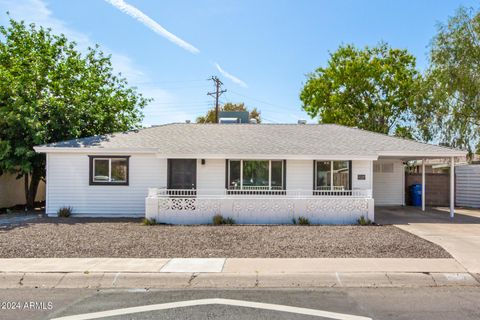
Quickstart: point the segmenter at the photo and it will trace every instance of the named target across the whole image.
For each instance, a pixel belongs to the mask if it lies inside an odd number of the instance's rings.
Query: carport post
[[[451,157],[450,166],[450,217],[453,218],[454,218],[454,214],[455,196],[455,164],[454,166],[455,158],[453,157]]]
[[[423,158],[422,161],[422,200],[421,198],[422,206],[422,211],[425,211],[425,197],[426,199],[425,192],[425,158]]]

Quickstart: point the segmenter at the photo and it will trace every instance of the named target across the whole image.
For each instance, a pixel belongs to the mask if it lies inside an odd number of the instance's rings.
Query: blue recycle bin
[[[422,204],[422,185],[420,184],[414,184],[410,186],[410,190],[412,202],[413,207],[414,206],[421,206]]]

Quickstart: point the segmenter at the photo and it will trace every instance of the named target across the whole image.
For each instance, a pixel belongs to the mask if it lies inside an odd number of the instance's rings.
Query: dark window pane
[[[317,179],[316,184],[317,190],[329,190],[331,185],[331,162],[329,161],[317,161]]]
[[[282,171],[283,165],[283,161],[272,161],[271,164],[271,185],[272,189],[282,189],[283,187],[283,169]]]
[[[349,188],[349,162],[347,161],[334,161],[333,164],[333,184],[335,189],[339,189],[348,190]]]
[[[264,161],[248,160],[243,162],[243,187],[248,189],[250,187],[268,187],[269,183],[269,161]]]
[[[108,182],[109,180],[109,160],[107,159],[94,159],[94,181],[103,182]]]
[[[112,158],[111,161],[111,181],[114,182],[126,182],[127,178],[127,160],[124,158]]]
[[[232,189],[240,188],[240,161],[229,161],[230,167],[229,186],[229,188],[234,188]]]

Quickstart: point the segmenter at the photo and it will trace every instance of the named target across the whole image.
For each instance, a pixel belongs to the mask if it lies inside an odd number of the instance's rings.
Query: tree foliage
[[[430,49],[430,66],[427,72],[427,82],[431,92],[433,102],[426,115],[424,123],[429,123],[431,130],[431,135],[444,144],[456,147],[466,148],[471,152],[475,151],[475,145],[479,143],[480,131],[480,12],[476,12],[472,9],[461,7],[454,16],[450,18],[446,24],[439,24],[437,34],[432,41]]]
[[[234,111],[238,112],[241,111],[245,111],[249,112],[249,115],[250,119],[256,119],[257,123],[261,123],[261,116],[259,111],[255,108],[254,108],[250,111],[245,107],[244,103],[230,103],[230,102],[225,104],[220,107],[220,111]],[[201,116],[197,117],[196,122],[199,123],[215,123],[215,108],[213,108],[208,110],[205,116]]]
[[[45,156],[34,152],[34,146],[48,143],[94,135],[129,130],[138,126],[143,116],[141,110],[150,101],[128,85],[125,79],[113,72],[110,57],[104,55],[98,47],[90,48],[83,54],[76,49],[76,44],[67,40],[64,35],[55,35],[48,29],[10,19],[8,26],[0,26],[0,172],[18,173],[18,177],[31,177],[31,182],[26,184],[27,203],[32,206],[39,182],[45,175]]]
[[[397,134],[404,137],[413,137],[413,128],[412,124],[415,119],[413,112],[417,104],[423,100],[417,97],[421,89],[421,76],[416,69],[415,57],[404,50],[392,48],[385,43],[381,43],[377,46],[358,49],[352,45],[340,46],[336,52],[332,53],[326,67],[321,67],[307,76],[307,81],[300,95],[304,110],[312,117],[317,117],[320,123],[335,123],[350,126],[354,126],[364,129],[387,134]]]

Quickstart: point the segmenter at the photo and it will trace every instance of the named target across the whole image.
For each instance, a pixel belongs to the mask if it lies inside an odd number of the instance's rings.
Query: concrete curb
[[[319,273],[311,274],[307,273],[291,274],[264,274],[252,273],[248,274],[218,273],[15,273],[0,273],[0,289],[15,288],[84,288],[97,289],[120,288],[171,289],[200,288],[287,288],[362,287],[366,288],[379,287],[434,287],[457,286],[480,286],[479,282],[471,275],[467,273],[380,273],[376,272],[364,273]]]

